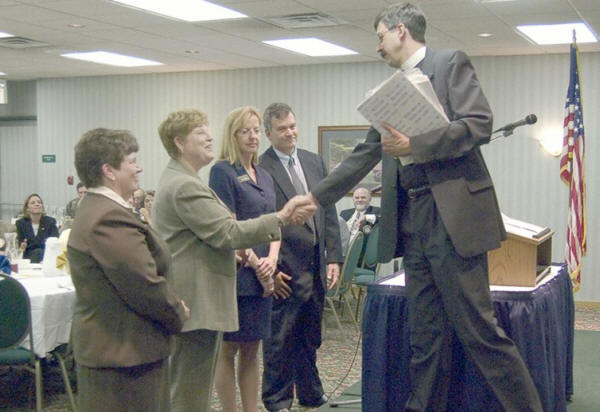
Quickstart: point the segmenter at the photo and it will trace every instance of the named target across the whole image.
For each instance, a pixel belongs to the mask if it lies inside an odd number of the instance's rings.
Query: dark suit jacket
[[[238,221],[256,218],[264,214],[275,212],[275,196],[272,177],[268,172],[259,166],[255,167],[257,182],[255,183],[248,175],[243,166],[230,164],[229,161],[218,161],[211,169],[210,174],[209,185],[236,216]],[[263,288],[258,279],[255,270],[245,265],[239,265],[237,272],[237,296],[262,296],[264,292]],[[270,243],[266,242],[253,247],[255,254],[259,257],[269,256]]]
[[[88,192],[81,202],[69,237],[67,252],[77,296],[74,310],[72,332],[74,354],[77,362],[88,367],[127,367],[153,362],[170,356],[169,335],[177,332],[183,327],[184,311],[179,299],[167,283],[171,263],[170,254],[166,243],[131,211],[103,195]]]
[[[418,66],[430,79],[434,89],[450,121],[449,126],[416,136],[410,136],[412,156],[414,160],[424,171],[431,187],[432,193],[443,222],[458,253],[464,257],[474,256],[498,247],[506,235],[492,182],[478,145],[489,142],[492,126],[492,113],[469,59],[463,52],[455,50],[432,51],[428,48],[425,58]],[[366,141],[356,146],[352,154],[312,191],[321,205],[332,204],[358,183],[379,161],[383,161],[381,214],[380,223],[379,260],[385,262],[403,254],[403,247],[399,229],[402,211],[407,201],[406,191],[400,186],[398,175],[400,167],[396,159],[382,151],[379,133],[373,128],[368,131]]]
[[[314,260],[314,254],[313,235],[311,229],[306,225],[301,226],[289,225],[282,228],[282,240],[278,265],[278,269],[292,276],[292,293],[303,299],[307,298],[305,291],[310,291],[315,277],[310,267],[310,262]],[[320,276],[325,291],[326,289],[326,263],[342,262],[342,255],[340,235],[337,215],[335,205],[331,204],[325,207],[318,208],[315,215],[316,233],[319,249]],[[260,157],[260,166],[270,172],[274,182],[277,209],[282,208],[289,199],[297,194],[288,175],[272,146]],[[309,191],[328,174],[321,156],[301,149],[297,149],[298,156],[305,176]]]
[[[356,210],[357,209],[354,208],[350,209],[341,210],[340,215],[346,222],[352,217]],[[377,219],[379,218],[380,211],[379,207],[372,206],[368,206],[365,211],[365,214],[376,215]]]
[[[17,235],[18,241],[20,245],[26,238],[28,241],[27,246],[22,257],[32,259],[32,263],[38,263],[42,260],[45,249],[45,242],[48,237],[59,237],[59,234],[55,219],[45,215],[41,217],[37,234],[34,236],[32,224],[30,219],[25,217],[16,221]]]

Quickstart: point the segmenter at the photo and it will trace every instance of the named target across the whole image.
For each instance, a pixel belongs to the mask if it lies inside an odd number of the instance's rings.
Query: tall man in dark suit
[[[326,401],[316,365],[316,352],[321,343],[321,324],[326,286],[332,287],[337,281],[341,256],[339,225],[335,205],[320,207],[312,219],[302,226],[289,226],[282,228],[282,238],[275,282],[275,300],[273,304],[271,337],[263,341],[264,369],[262,399],[268,411],[288,411],[292,404],[294,396],[294,387],[301,406],[314,407],[322,405]],[[295,114],[287,104],[273,102],[264,112],[265,133],[272,145],[260,158],[260,165],[272,174],[275,186],[277,209],[295,195],[307,193],[328,174],[322,158],[315,154],[296,147],[298,135]]]
[[[416,411],[446,411],[453,332],[485,378],[506,411],[542,411],[535,386],[514,344],[497,324],[489,292],[486,252],[497,247],[506,236],[492,182],[479,147],[489,141],[492,128],[492,114],[469,59],[463,52],[455,50],[433,51],[425,47],[425,17],[420,9],[409,3],[388,6],[375,18],[375,27],[379,41],[376,49],[391,66],[403,70],[418,68],[428,76],[450,122],[447,126],[420,135],[408,136],[388,125],[383,125],[389,132],[381,135],[374,129],[369,130],[365,142],[357,145],[352,154],[309,194],[313,202],[326,206],[340,198],[381,160],[383,161],[381,226],[379,258],[382,263],[403,254],[406,275],[412,355],[410,372],[413,387],[405,410]],[[411,155],[415,163],[401,166],[397,157]]]

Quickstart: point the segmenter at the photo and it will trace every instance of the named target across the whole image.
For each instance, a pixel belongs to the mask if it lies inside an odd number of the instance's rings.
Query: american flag
[[[586,252],[586,191],[585,184],[584,151],[585,146],[581,96],[578,61],[578,49],[574,42],[570,49],[570,79],[565,108],[563,149],[560,164],[560,177],[569,188],[569,210],[565,256],[565,260],[572,280],[574,291],[578,290],[580,285],[582,258]]]

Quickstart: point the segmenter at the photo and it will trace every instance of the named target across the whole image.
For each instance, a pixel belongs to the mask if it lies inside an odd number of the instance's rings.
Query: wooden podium
[[[489,283],[493,285],[516,286],[535,286],[537,281],[548,273],[551,263],[551,252],[552,248],[551,239],[554,232],[547,228],[537,233],[530,235],[518,230],[511,231],[511,225],[506,225],[507,233],[507,239],[501,243],[501,247],[488,252]]]

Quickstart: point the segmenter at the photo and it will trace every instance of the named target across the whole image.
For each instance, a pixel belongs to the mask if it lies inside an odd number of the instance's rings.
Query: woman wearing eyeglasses
[[[235,357],[238,356],[238,379],[243,409],[244,412],[257,412],[259,379],[257,354],[260,340],[270,335],[270,331],[273,284],[273,275],[276,270],[280,241],[273,241],[269,243],[263,243],[244,252],[237,273],[237,294],[239,327],[238,331],[224,333],[222,346],[217,365],[215,384],[224,412],[236,412],[235,367]],[[276,199],[271,175],[257,164],[261,130],[261,115],[255,107],[245,106],[233,110],[228,116],[225,122],[219,160],[211,169],[209,185],[240,221],[253,218],[276,211]]]

